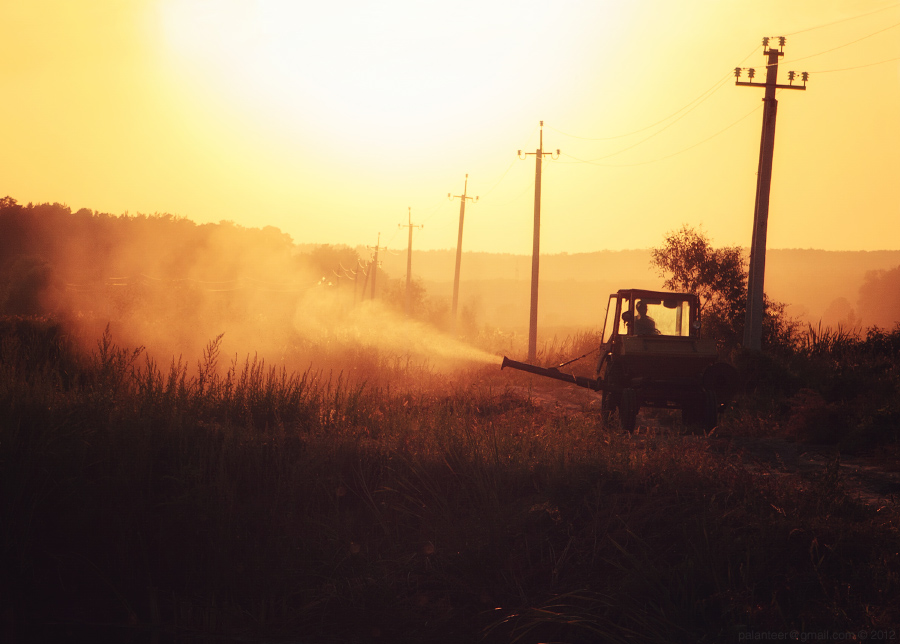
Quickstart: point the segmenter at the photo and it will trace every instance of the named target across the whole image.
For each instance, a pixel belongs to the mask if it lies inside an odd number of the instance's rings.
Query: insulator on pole
[[[734,75],[738,80],[741,76],[742,72],[742,68],[738,67],[734,68]]]
[[[763,37],[762,42],[764,48],[768,46],[770,38],[768,37]]]
[[[755,76],[755,70],[754,68],[750,68],[748,71],[748,77],[752,80]]]
[[[786,37],[782,36],[780,37],[779,38],[779,44],[782,49],[785,45],[786,43]]]
[[[809,73],[807,72],[802,72],[801,74],[801,78],[804,83],[805,83],[808,81],[809,77]]]

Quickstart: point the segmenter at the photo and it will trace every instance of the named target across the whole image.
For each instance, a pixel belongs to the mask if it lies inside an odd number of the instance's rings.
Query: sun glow
[[[455,131],[491,127],[497,110],[513,101],[528,103],[530,113],[539,94],[552,89],[553,83],[574,81],[574,61],[581,39],[554,27],[556,12],[546,16],[542,2],[465,2],[453,4],[453,11],[416,1],[373,3],[353,1],[315,4],[274,1],[249,4],[234,1],[174,0],[162,4],[161,24],[173,61],[194,84],[213,85],[224,99],[255,114],[259,121],[289,132],[298,121],[317,121],[327,140],[406,147],[432,144]],[[603,22],[591,25],[592,35],[599,37]],[[597,9],[583,9],[587,21]]]

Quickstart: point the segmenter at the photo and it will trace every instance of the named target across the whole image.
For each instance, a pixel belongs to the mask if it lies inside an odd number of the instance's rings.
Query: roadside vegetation
[[[499,353],[522,358],[523,340],[464,318],[458,330],[466,344],[436,333],[447,312],[419,290],[410,305],[417,322],[400,324],[401,291],[379,280],[390,301],[382,309],[363,299],[362,274],[351,274],[352,252],[329,248],[298,258],[276,230],[248,231],[226,224],[203,227],[165,217],[113,218],[54,206],[23,206],[0,199],[0,222],[8,233],[0,283],[0,641],[11,642],[75,641],[412,642],[735,642],[763,632],[891,633],[900,621],[900,562],[897,506],[888,491],[876,505],[858,499],[841,469],[841,454],[874,454],[896,471],[900,420],[900,330],[804,328],[784,316],[784,305],[769,301],[761,355],[741,351],[739,337],[745,280],[739,249],[715,249],[706,237],[686,227],[668,236],[653,258],[667,287],[701,294],[705,331],[741,373],[742,391],[709,435],[693,434],[674,413],[646,411],[633,433],[603,423],[596,397],[558,382],[499,369]],[[592,377],[599,337],[596,329],[549,341],[538,356],[545,367],[570,362],[566,370]],[[828,462],[817,469],[765,468],[744,449],[749,440],[774,440],[818,448]],[[97,229],[138,230],[128,254],[110,240],[93,263],[82,257]],[[157,272],[142,275],[141,262],[177,226],[181,242],[159,254]],[[60,267],[73,256],[86,275],[75,284]],[[142,279],[97,281],[102,266]],[[224,344],[235,337],[254,352],[243,356]]]
[[[80,351],[56,323],[41,319],[6,318],[0,335],[0,552],[3,568],[0,595],[5,631],[24,641],[77,639],[119,641],[124,637],[259,639],[320,642],[547,642],[736,642],[741,633],[798,629],[883,629],[900,623],[900,563],[895,505],[866,506],[849,495],[836,465],[813,476],[769,476],[746,467],[739,454],[712,449],[710,441],[670,427],[644,425],[632,435],[601,425],[598,414],[537,404],[528,374],[500,374],[496,365],[474,366],[449,378],[420,365],[398,364],[361,349],[353,359],[368,360],[368,380],[315,371],[287,372],[250,359],[220,365],[215,339],[198,364],[157,365],[138,349],[118,346],[108,333],[89,352]],[[717,432],[811,432],[820,441],[833,409],[854,420],[870,445],[894,446],[898,397],[896,359],[899,332],[852,341],[829,334],[812,335],[790,360],[750,365],[762,374]]]

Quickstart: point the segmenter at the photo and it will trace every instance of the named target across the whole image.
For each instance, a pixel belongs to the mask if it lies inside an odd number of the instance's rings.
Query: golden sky
[[[551,0],[384,1],[194,0],[4,0],[0,5],[0,66],[2,149],[0,192],[22,202],[57,202],[112,213],[173,213],[201,223],[231,220],[245,226],[277,226],[299,242],[375,245],[378,235],[394,249],[406,249],[407,208],[412,207],[415,249],[456,247],[459,205],[446,194],[459,195],[468,172],[470,194],[482,197],[466,211],[464,250],[531,253],[534,157],[518,161],[515,153],[538,148],[538,122],[544,120],[544,150],[562,150],[560,159],[543,163],[542,253],[652,247],[684,223],[703,227],[716,244],[750,246],[762,110],[762,89],[735,86],[732,71],[736,66],[764,69],[762,36],[787,36],[778,82],[786,83],[788,70],[811,72],[807,91],[780,90],[768,247],[867,250],[900,248],[900,3],[886,0]]]

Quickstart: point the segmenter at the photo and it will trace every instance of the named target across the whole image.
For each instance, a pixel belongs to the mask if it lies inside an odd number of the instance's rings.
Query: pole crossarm
[[[452,201],[452,200],[457,198],[463,200],[463,201],[467,200],[477,202],[479,198],[478,196],[472,197],[467,195],[467,186],[468,174],[465,174],[464,192],[460,195],[453,195],[450,193],[448,193],[448,199]]]
[[[777,84],[771,86],[765,83],[746,82],[738,81],[734,85],[741,86],[760,87],[762,88],[773,87],[777,89],[783,89],[806,90],[806,86]]]

